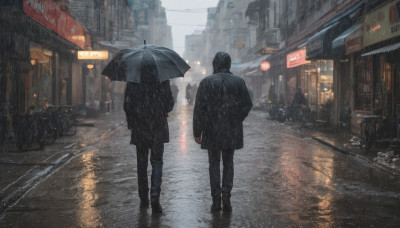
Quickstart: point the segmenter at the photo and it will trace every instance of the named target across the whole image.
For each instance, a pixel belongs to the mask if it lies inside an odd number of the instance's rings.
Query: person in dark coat
[[[193,99],[191,95],[192,93],[191,94],[192,90],[192,87],[190,83],[188,83],[186,87],[186,91],[185,98],[186,98],[189,105],[191,105],[193,101],[191,100]]]
[[[301,88],[298,88],[297,92],[296,92],[292,101],[291,107],[292,111],[292,116],[293,120],[298,121],[305,121],[307,118],[309,114],[308,102],[303,93],[302,92]]]
[[[160,83],[157,77],[157,72],[154,61],[151,57],[144,55],[144,58],[149,61],[143,61],[141,72],[141,84],[128,82],[125,90],[124,105],[128,126],[131,131],[131,139],[130,143],[136,145],[137,159],[138,191],[142,206],[146,208],[149,204],[148,191],[149,193],[147,171],[149,150],[151,151],[150,156],[150,160],[152,168],[150,197],[153,213],[162,213],[162,208],[159,202],[161,188],[163,161],[164,143],[169,142],[169,132],[167,118],[169,112],[173,110],[174,102],[169,81]]]
[[[207,149],[209,158],[209,169],[211,192],[213,203],[210,211],[215,212],[221,210],[221,197],[223,205],[223,212],[232,212],[230,200],[234,173],[233,160],[234,150],[243,148],[243,127],[242,123],[247,116],[253,106],[247,88],[243,79],[230,73],[231,59],[228,53],[222,52],[218,52],[213,61],[214,74],[202,80],[199,86],[194,107],[193,124],[193,132],[196,142],[201,145],[201,149]],[[220,165],[221,154],[222,154],[223,166],[222,188],[221,188]]]
[[[178,87],[174,84],[171,84],[171,88],[172,94],[174,98],[174,102],[177,103],[177,98],[179,91]]]

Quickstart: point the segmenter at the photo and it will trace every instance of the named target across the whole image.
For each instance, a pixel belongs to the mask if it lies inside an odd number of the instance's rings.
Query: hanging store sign
[[[78,51],[77,56],[79,60],[108,60],[109,56],[109,52],[106,50],[102,50],[104,51]]]
[[[307,53],[311,56],[317,55],[323,51],[323,37],[321,36],[307,43],[306,48],[307,46]]]
[[[34,19],[43,25],[52,30],[69,41],[75,44],[79,47],[83,49],[85,42],[85,30],[83,26],[82,26],[69,16],[68,14],[61,10],[59,6],[51,0],[23,0],[23,10],[26,14]]]
[[[287,68],[291,68],[295,67],[309,63],[310,63],[310,61],[306,61],[306,50],[307,49],[303,48],[299,50],[291,53],[287,55]]]
[[[363,27],[363,46],[366,47],[385,40],[400,36],[400,1],[399,0],[393,1],[377,9],[365,17]]]
[[[358,28],[348,36],[345,39],[346,56],[347,55],[359,51],[362,49],[362,28],[361,26]]]
[[[265,61],[261,63],[260,68],[262,71],[268,71],[269,70],[271,66],[269,62],[267,61]]]

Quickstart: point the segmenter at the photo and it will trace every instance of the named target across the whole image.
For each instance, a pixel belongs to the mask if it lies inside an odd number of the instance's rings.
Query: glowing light
[[[108,60],[109,56],[109,52],[106,50],[102,51],[78,51],[78,59],[83,60]]]
[[[261,70],[266,71],[270,69],[270,63],[267,61],[265,61],[261,63],[260,68]]]

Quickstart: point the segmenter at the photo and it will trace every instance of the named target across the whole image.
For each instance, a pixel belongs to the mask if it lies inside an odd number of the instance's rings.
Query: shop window
[[[26,109],[32,106],[38,110],[44,109],[53,103],[53,82],[51,62],[53,53],[52,51],[48,50],[37,44],[31,42],[30,47],[30,63],[33,69],[26,76],[24,80],[25,86],[25,99]]]
[[[358,110],[367,111],[371,111],[372,105],[372,85],[373,59],[371,55],[367,57],[357,57],[355,61],[355,99],[355,108]]]
[[[316,68],[314,64],[308,64],[303,66],[303,70],[301,72],[302,78],[301,87],[304,93],[304,94],[308,101],[311,108],[315,109],[318,103],[318,93],[316,85],[317,85],[317,72]]]
[[[323,105],[327,103],[328,101],[332,101],[334,93],[333,92],[333,61],[331,60],[319,60],[317,65],[317,69],[319,73],[319,90],[320,96],[319,105]]]

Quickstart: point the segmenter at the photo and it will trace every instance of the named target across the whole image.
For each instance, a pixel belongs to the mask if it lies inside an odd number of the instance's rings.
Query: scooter
[[[280,123],[281,123],[285,122],[287,118],[287,110],[286,112],[287,108],[285,104],[284,106],[283,102],[282,105],[281,103],[278,110],[277,119]]]

